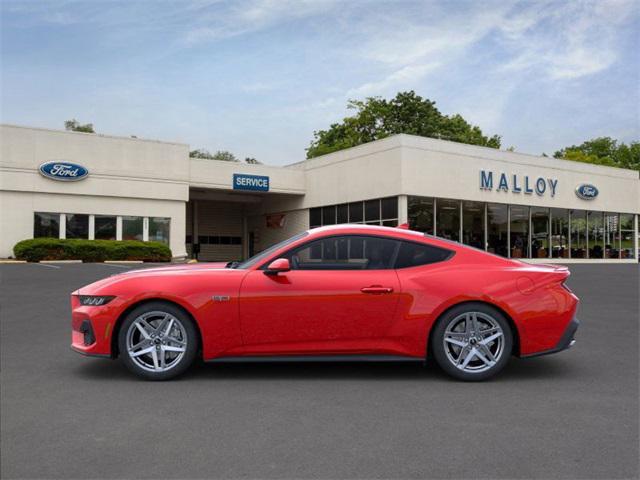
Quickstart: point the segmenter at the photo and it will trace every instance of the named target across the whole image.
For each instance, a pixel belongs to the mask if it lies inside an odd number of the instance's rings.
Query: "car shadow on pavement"
[[[426,380],[447,382],[456,381],[443,373],[431,360],[426,366],[419,362],[260,362],[234,363],[210,363],[198,362],[177,380],[181,381],[210,379],[215,380],[280,380],[284,379],[295,380],[377,380],[384,381],[411,380],[422,381]],[[490,381],[504,382],[527,381],[576,377],[576,364],[564,359],[550,358],[523,359],[512,358],[506,368]],[[111,381],[139,380],[118,361],[97,359],[91,359],[76,368],[79,376],[89,379]]]

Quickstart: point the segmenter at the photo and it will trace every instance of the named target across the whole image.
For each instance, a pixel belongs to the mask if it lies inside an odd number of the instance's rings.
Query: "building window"
[[[59,238],[60,228],[60,214],[36,212],[34,215],[34,238],[45,237]]]
[[[469,245],[476,248],[484,249],[485,206],[484,203],[464,201],[462,207],[462,222],[463,232],[462,243]]]
[[[588,244],[589,258],[599,259],[604,258],[604,237],[603,212],[588,212],[587,218],[588,232]]]
[[[569,258],[569,211],[564,209],[551,209],[551,253],[552,258]]]
[[[604,238],[604,249],[605,258],[610,259],[616,259],[620,258],[620,247],[619,224],[619,218],[618,214],[612,213],[604,213],[604,228],[603,232]]]
[[[587,244],[586,235],[587,231],[586,222],[586,211],[578,210],[571,211],[571,227],[570,231],[571,245],[571,258],[587,258]]]
[[[359,224],[364,223],[372,225],[396,226],[398,221],[398,202],[397,197],[388,197],[390,198],[377,199],[330,206],[311,208],[309,211],[309,222],[310,228],[314,228],[327,225],[342,224],[346,223]]]
[[[143,217],[127,216],[122,216],[122,240],[143,240]]]
[[[408,196],[408,216],[410,229],[433,235],[434,221],[434,202],[433,198],[424,197]]]
[[[634,229],[634,214],[620,214],[620,234],[621,244],[620,248],[621,254],[621,258],[626,259],[636,258],[636,253],[634,250],[634,237],[636,233]]]
[[[66,214],[66,232],[65,236],[69,239],[75,238],[80,239],[89,239],[89,215],[81,214]]]
[[[117,216],[98,215],[94,215],[94,238],[102,240],[116,240],[117,228]]]
[[[510,207],[510,248],[511,258],[529,258],[529,220],[530,208],[525,206],[514,206],[516,205]]]
[[[549,226],[549,209],[540,207],[531,207],[531,224],[532,228],[531,243],[531,258],[548,258],[550,253],[550,243],[549,239],[550,235]]]
[[[148,237],[149,241],[154,241],[169,244],[170,226],[170,218],[160,217],[150,217],[149,220],[148,233]]]
[[[487,249],[490,253],[494,253],[506,257],[508,252],[507,238],[508,230],[508,206],[501,204],[487,204]]]
[[[436,199],[436,235],[443,238],[454,241],[460,241],[460,202],[455,200],[441,199]]]

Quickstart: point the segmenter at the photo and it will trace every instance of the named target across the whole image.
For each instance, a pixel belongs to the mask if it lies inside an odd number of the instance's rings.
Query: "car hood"
[[[137,269],[118,273],[92,283],[82,287],[72,293],[74,295],[88,295],[97,294],[106,287],[125,281],[132,280],[136,278],[155,277],[168,277],[186,275],[208,272],[215,272],[222,275],[231,274],[239,271],[225,267],[228,262],[211,262],[209,263],[181,264],[142,269]]]

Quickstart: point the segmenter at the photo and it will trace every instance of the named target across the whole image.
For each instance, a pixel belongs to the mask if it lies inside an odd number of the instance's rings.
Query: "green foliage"
[[[588,163],[623,168],[632,169],[640,171],[640,142],[636,141],[632,142],[628,145],[617,141],[609,137],[600,137],[585,142],[580,145],[574,145],[555,152],[553,157]]]
[[[36,262],[42,260],[81,260],[85,262],[101,262],[107,260],[137,260],[157,262],[170,261],[172,256],[171,251],[167,245],[159,242],[124,241],[106,240],[64,239],[50,238],[36,238],[20,241],[13,247],[14,255],[18,259]]]
[[[79,123],[75,118],[71,120],[65,121],[65,128],[67,131],[71,131],[89,133],[95,133],[94,129],[93,124],[89,123],[84,125]]]
[[[342,122],[333,124],[328,129],[314,132],[314,139],[307,151],[307,158],[311,158],[387,137],[391,135],[403,133],[495,148],[500,148],[501,138],[496,135],[489,137],[485,136],[479,127],[470,124],[460,115],[445,116],[435,106],[435,102],[416,95],[414,91],[398,92],[395,98],[388,100],[377,97],[369,97],[364,100],[350,100],[347,107],[356,111],[355,115],[344,118]]]
[[[262,162],[261,162],[256,159],[252,157],[246,157],[245,159],[245,163],[248,164],[262,164]]]
[[[235,155],[228,151],[218,151],[212,155],[207,149],[198,149],[190,151],[190,157],[195,158],[226,161],[236,162],[240,161],[235,157]]]

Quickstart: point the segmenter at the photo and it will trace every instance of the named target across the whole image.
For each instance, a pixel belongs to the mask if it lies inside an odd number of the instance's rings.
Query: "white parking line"
[[[111,267],[129,269],[134,268],[133,266],[125,265],[120,265],[103,263],[102,265]]]
[[[37,263],[33,263],[33,265],[37,265],[43,267],[58,269],[62,268],[59,266],[49,264]]]

